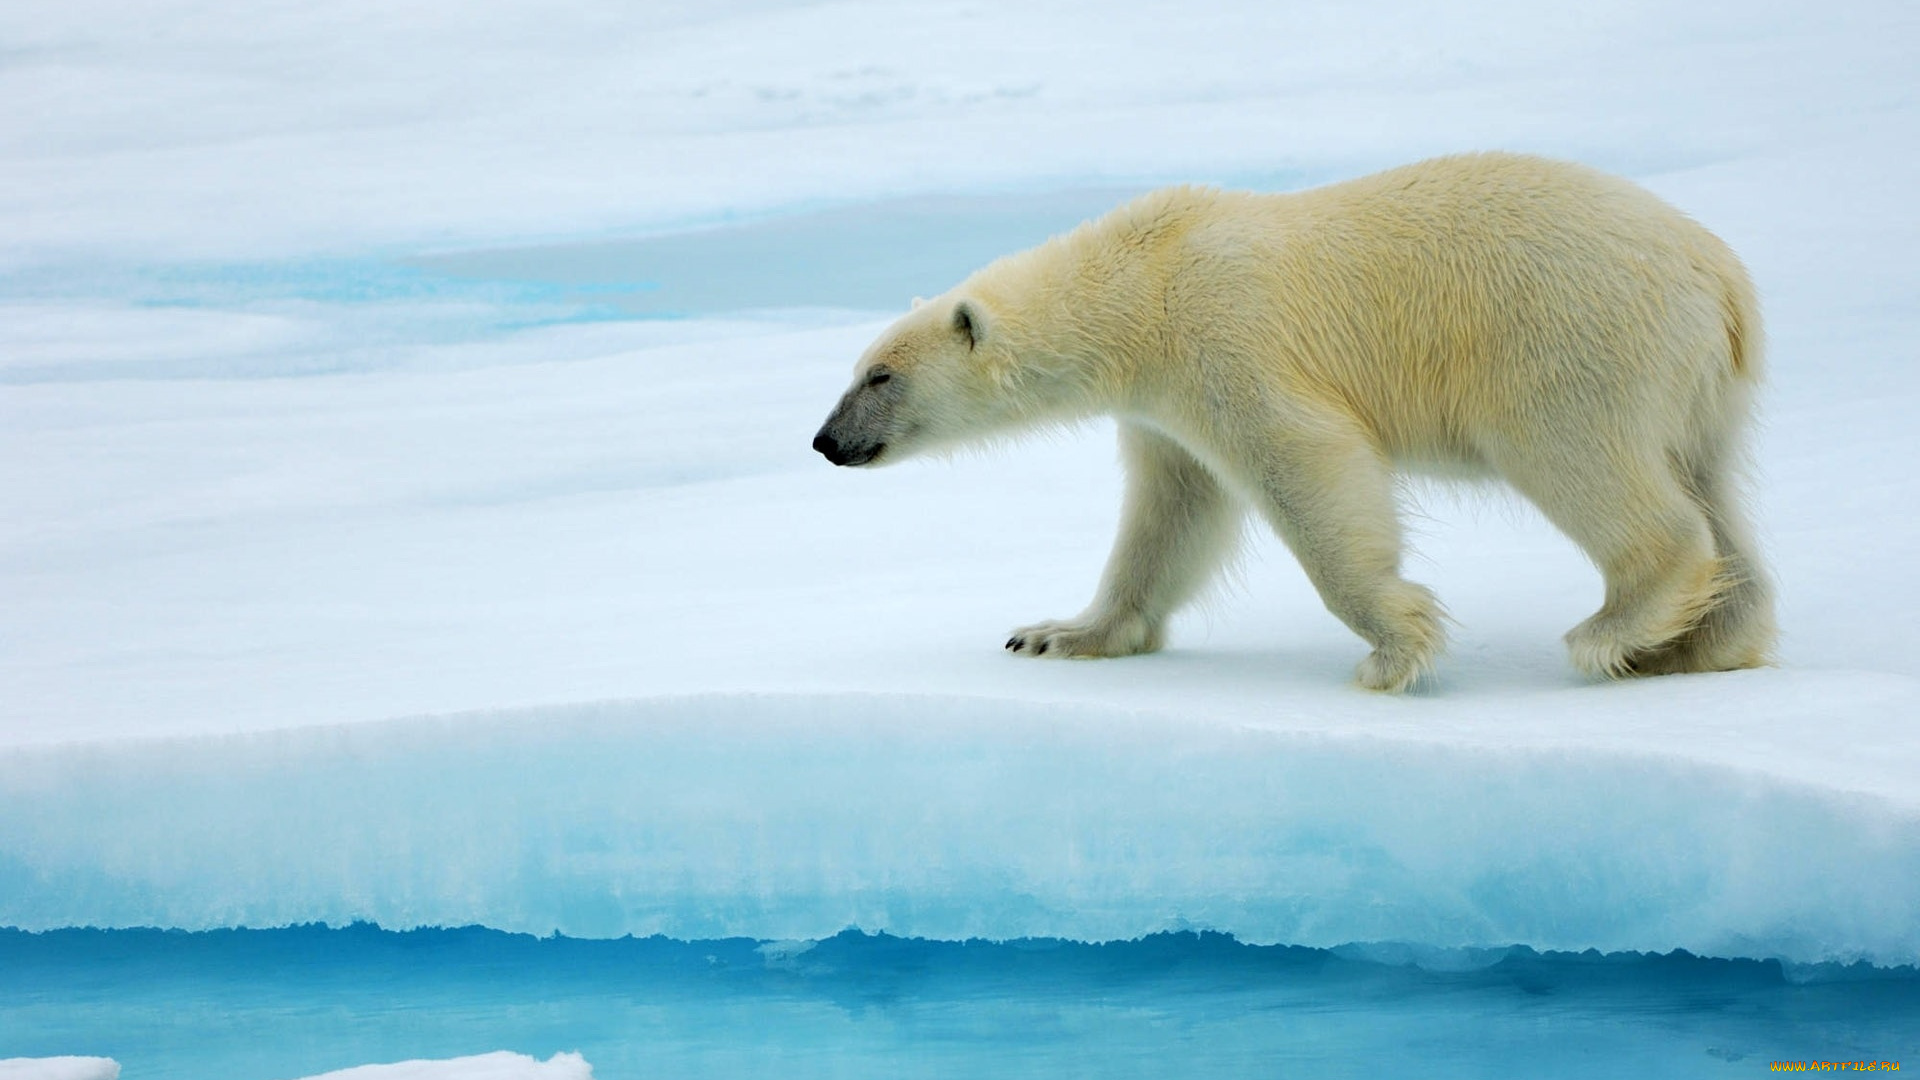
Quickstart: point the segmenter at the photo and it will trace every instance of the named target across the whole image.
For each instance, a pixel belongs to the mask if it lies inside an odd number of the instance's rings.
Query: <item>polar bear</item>
[[[1122,526],[1094,600],[1080,616],[1017,629],[1005,647],[1032,657],[1115,657],[1158,649],[1170,615],[1193,597],[1231,554],[1249,506],[1290,546],[1330,611],[1373,647],[1356,676],[1370,690],[1403,691],[1431,669],[1444,646],[1443,611],[1429,589],[1404,579],[1393,475],[1402,471],[1499,478],[1518,490],[1591,557],[1605,576],[1604,606],[1565,636],[1575,666],[1594,677],[1736,669],[1768,663],[1775,632],[1770,587],[1742,502],[1745,437],[1761,367],[1758,301],[1739,259],[1715,236],[1641,187],[1586,167],[1512,153],[1448,156],[1300,193],[1270,195],[1178,186],[1148,194],[1035,248],[999,259],[899,319],[874,342],[812,445],[837,466],[873,466],[972,440],[1106,414],[1117,418],[1127,481]]]

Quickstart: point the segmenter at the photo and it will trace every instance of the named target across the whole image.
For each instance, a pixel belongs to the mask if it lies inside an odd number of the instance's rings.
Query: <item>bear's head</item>
[[[1021,410],[1011,366],[1013,358],[985,301],[958,290],[931,301],[916,300],[911,311],[892,324],[865,352],[856,366],[855,378],[813,440],[812,447],[837,466],[876,465],[988,435],[1019,423]]]

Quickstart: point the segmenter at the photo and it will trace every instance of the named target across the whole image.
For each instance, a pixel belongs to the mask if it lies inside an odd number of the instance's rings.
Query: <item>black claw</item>
[[[1018,651],[1023,645],[1025,641],[1021,638],[1017,636],[1008,639],[1005,645],[1005,648],[1012,651]]]
[[[1036,655],[1044,654],[1047,652],[1049,643],[1044,640],[1035,649]]]

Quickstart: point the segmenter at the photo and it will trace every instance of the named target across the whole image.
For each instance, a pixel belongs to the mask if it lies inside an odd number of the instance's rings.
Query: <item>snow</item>
[[[1336,8],[1223,1],[1189,6],[1176,19],[1148,4],[939,0],[904,10],[884,2],[599,2],[387,5],[353,0],[313,10],[283,3],[234,17],[216,0],[82,1],[0,13],[11,59],[0,88],[16,104],[0,133],[11,168],[0,182],[0,225],[13,265],[387,250],[651,230],[811,204],[1115,178],[1218,179],[1299,171],[1354,172],[1466,146],[1532,146],[1642,175],[1799,146],[1870,142],[1909,122],[1912,11],[1898,2],[1661,5],[1622,0],[1558,10],[1511,0],[1452,5],[1376,0]]]
[[[120,1073],[119,1064],[108,1058],[63,1056],[38,1058],[0,1058],[0,1080],[118,1080]]]
[[[1907,3],[1513,4],[1197,5],[1173,20],[1151,4],[883,3],[260,5],[80,2],[0,8],[0,356],[0,926],[477,925],[540,934],[821,939],[848,927],[933,938],[1105,940],[1192,927],[1284,944],[1633,949],[1820,962],[1920,963],[1920,621],[1915,621],[1916,291],[1920,15]],[[1194,180],[1288,189],[1450,150],[1498,147],[1556,153],[1634,176],[1730,240],[1762,287],[1771,349],[1755,502],[1781,588],[1782,664],[1767,670],[1592,686],[1569,671],[1558,636],[1599,604],[1598,575],[1530,509],[1499,495],[1416,487],[1414,577],[1436,588],[1458,623],[1437,681],[1408,698],[1370,697],[1347,683],[1362,652],[1272,537],[1256,536],[1237,583],[1177,622],[1165,654],[1089,665],[1021,661],[999,651],[1008,627],[1077,611],[1093,589],[1118,510],[1118,472],[1105,426],[864,475],[829,469],[806,446],[862,346],[906,300],[1153,183]]]
[[[389,1064],[363,1066],[325,1073],[307,1080],[593,1080],[592,1068],[578,1053],[559,1053],[544,1062],[525,1055],[502,1051],[488,1054],[433,1061],[420,1060]]]

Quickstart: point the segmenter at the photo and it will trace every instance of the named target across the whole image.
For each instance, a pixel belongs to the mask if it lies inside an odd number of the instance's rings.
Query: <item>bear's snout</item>
[[[902,401],[903,380],[890,370],[876,367],[866,371],[840,399],[813,440],[812,447],[836,466],[862,466],[877,459],[899,433],[895,418]]]
[[[838,441],[824,429],[813,438],[812,448],[824,456],[835,465],[846,464]]]
[[[858,448],[845,447],[824,427],[813,439],[812,447],[836,466],[855,466],[865,464],[875,458],[884,447],[884,443]]]

